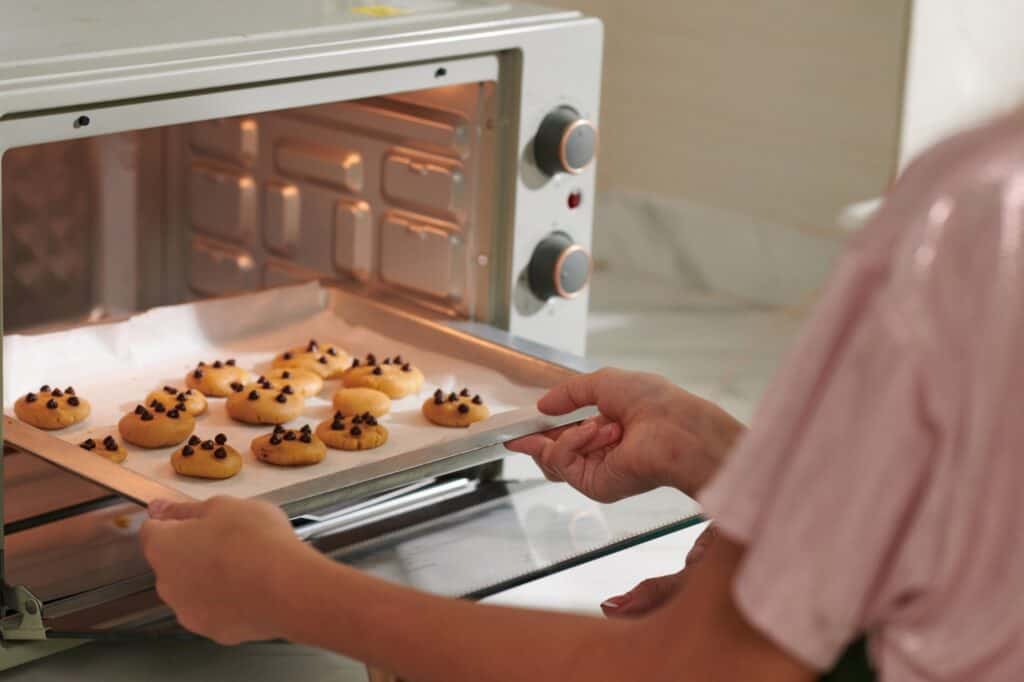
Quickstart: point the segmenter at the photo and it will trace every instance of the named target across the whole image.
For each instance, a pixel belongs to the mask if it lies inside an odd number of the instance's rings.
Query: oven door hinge
[[[3,641],[46,640],[46,630],[42,618],[42,603],[27,588],[20,586],[12,586],[4,584],[2,588],[2,618],[0,618],[0,637]]]

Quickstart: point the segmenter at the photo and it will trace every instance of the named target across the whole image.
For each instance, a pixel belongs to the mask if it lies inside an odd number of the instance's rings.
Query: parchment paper
[[[248,445],[253,438],[268,433],[272,427],[244,425],[227,417],[223,399],[211,398],[209,411],[197,419],[196,434],[205,439],[222,432],[245,459],[242,471],[231,479],[214,482],[175,475],[168,458],[175,448],[148,450],[125,444],[129,455],[122,465],[200,500],[220,494],[249,497],[466,435],[466,430],[438,428],[421,415],[421,405],[438,387],[450,392],[465,387],[482,396],[494,415],[486,424],[517,421],[537,414],[534,405],[545,388],[517,385],[500,373],[444,354],[442,349],[423,348],[349,324],[328,309],[329,292],[316,282],[229,298],[153,309],[125,321],[36,335],[5,335],[3,342],[4,411],[12,417],[15,399],[46,384],[63,388],[70,385],[93,406],[89,420],[52,435],[75,443],[111,434],[123,442],[115,426],[122,415],[134,409],[150,391],[169,384],[183,389],[185,376],[201,360],[210,363],[231,358],[258,377],[276,353],[314,338],[322,343],[336,343],[356,357],[373,351],[379,358],[399,354],[422,370],[427,380],[419,393],[393,402],[392,413],[382,420],[390,432],[389,441],[379,449],[358,453],[329,450],[324,462],[310,467],[280,468],[254,459]],[[319,396],[307,399],[304,415],[286,426],[296,428],[307,423],[314,427],[333,413],[330,400],[340,381],[330,380]],[[97,456],[82,450],[82,457]]]

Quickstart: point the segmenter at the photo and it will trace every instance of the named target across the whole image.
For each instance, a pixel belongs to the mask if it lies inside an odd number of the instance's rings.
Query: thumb
[[[151,502],[148,506],[148,512],[151,519],[163,521],[174,520],[184,520],[198,518],[202,516],[205,510],[205,506],[203,502],[175,502],[159,499]]]
[[[681,588],[684,578],[684,571],[673,574],[644,580],[626,594],[611,598],[601,604],[601,607],[607,617],[634,617],[644,615],[658,608],[667,602]]]

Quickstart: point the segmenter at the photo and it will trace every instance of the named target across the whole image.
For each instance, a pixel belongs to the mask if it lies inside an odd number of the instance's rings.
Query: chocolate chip
[[[311,433],[312,430],[309,424],[306,424],[301,427],[300,431],[303,433]]]
[[[372,426],[378,426],[378,422],[375,417],[372,416],[372,415],[367,418],[363,420],[367,425]]]
[[[340,420],[334,420],[331,425],[331,429],[335,431],[340,431],[346,429],[344,422]]]
[[[166,409],[162,403],[157,402],[156,404],[152,406],[153,410],[157,413],[163,413],[167,410]]]
[[[103,442],[104,446],[107,451],[113,452],[118,450],[118,444],[113,438],[108,436]]]
[[[457,402],[458,400],[458,396],[454,392],[449,394],[448,399],[449,402]]]
[[[193,435],[189,438],[188,443],[193,446],[201,444],[201,440],[197,435]]]
[[[91,438],[90,438],[80,443],[80,447],[87,450],[93,450],[96,446],[95,441]]]
[[[281,392],[287,395],[292,395],[294,392],[291,386],[290,385],[286,385],[282,388]]]
[[[478,405],[482,405],[483,403],[482,399],[480,395],[475,395],[472,400],[472,403]]]
[[[215,437],[215,443],[219,445],[224,445],[227,441],[227,436],[222,433],[218,433]]]
[[[350,435],[354,436],[358,436],[362,435],[362,431],[360,427],[356,426],[354,426],[349,430]]]
[[[471,394],[468,388],[463,388],[461,392],[458,394],[462,397],[469,397]]]
[[[360,424],[364,421],[362,415],[356,415],[351,419],[351,423],[354,424]]]
[[[155,399],[152,399],[148,405],[151,408],[161,404],[159,400]]]
[[[206,366],[206,363],[203,361],[199,361],[197,364],[198,367],[202,367]]]
[[[56,388],[52,391],[51,396],[56,397],[63,397],[63,392],[58,388]]]
[[[294,431],[290,431],[285,432],[284,436],[283,436],[285,440],[287,440],[291,441],[296,439],[296,435]]]
[[[57,401],[51,398],[47,401],[46,406],[49,409],[55,409],[59,406],[58,405]]]
[[[26,402],[31,403],[35,402],[39,399],[38,398],[35,393],[33,393],[29,392],[25,397]]]
[[[307,433],[302,433],[300,437],[300,441],[307,444],[312,442],[312,438],[311,434]]]
[[[244,386],[241,383],[237,382],[233,382],[230,384],[230,388],[235,392],[240,392],[244,390]]]
[[[175,396],[177,401],[182,403],[186,401],[188,396],[186,393],[180,392]],[[190,395],[191,391],[189,391]]]
[[[334,414],[334,418],[335,420],[344,419],[344,415],[340,411],[336,411]]]
[[[378,366],[377,365],[372,372],[374,375],[379,376],[383,374],[382,368]]]
[[[351,364],[351,368],[356,368],[360,366],[360,361],[358,358],[354,358]]]
[[[310,340],[307,346],[307,352],[315,352],[320,348],[315,340]]]
[[[72,386],[68,386],[65,390],[65,394],[70,395],[75,395],[75,391],[73,387]]]
[[[248,400],[253,401],[258,400],[259,396],[259,394],[256,390],[252,390],[248,395]]]
[[[367,355],[366,359],[366,363],[371,366],[376,365],[376,356],[371,353]]]
[[[291,376],[291,372],[286,370],[281,373],[281,377],[284,379],[290,379],[292,375]]]
[[[403,361],[400,355],[396,355],[393,360],[394,364],[398,364],[399,365],[403,363]]]
[[[115,439],[110,434],[103,439],[103,444],[106,446],[112,444],[116,445],[117,444]]]
[[[435,398],[439,398],[443,399],[444,395],[443,391],[441,389],[437,389],[433,394]]]
[[[434,404],[437,405],[442,405],[446,402],[443,395],[435,395],[434,398]]]
[[[227,456],[227,452],[225,448],[219,446],[214,452],[215,458],[220,459],[225,459]]]
[[[50,386],[48,385],[44,385],[40,387],[39,392],[43,393],[45,392],[49,392],[50,390]]]
[[[205,450],[213,450],[215,446],[214,442],[211,440],[207,440],[202,442],[200,447]]]
[[[330,355],[333,356],[337,356],[338,354],[337,350],[333,347],[329,347],[326,352]]]
[[[467,414],[470,410],[469,406],[463,403],[458,405],[458,412],[462,414]]]
[[[401,368],[403,372],[411,372],[411,365],[408,363],[404,363]]]
[[[326,356],[321,356],[317,359],[320,364],[325,364],[325,366],[328,362]]]
[[[166,416],[171,419],[178,419],[180,415],[180,412],[177,408],[173,408],[167,412]]]
[[[234,359],[228,359],[225,363],[226,365],[231,366],[236,366],[236,360]]]
[[[140,404],[135,408],[134,413],[137,415],[141,415],[146,412],[146,409]]]
[[[163,387],[164,392],[168,393],[170,395],[175,395],[179,393],[177,389],[175,387],[167,385]]]
[[[182,402],[180,402],[176,404],[174,409],[180,412],[186,412],[187,410],[186,404]]]
[[[282,441],[280,437],[275,433],[271,437],[269,441],[271,445],[277,445],[281,444]]]
[[[68,404],[74,407],[80,406],[80,401],[77,396],[71,395],[67,400]]]
[[[285,352],[281,357],[285,360],[291,360],[293,356],[291,352]]]
[[[223,363],[222,362],[218,360],[213,363],[213,368],[218,369],[222,368],[223,367]]]
[[[275,425],[274,430],[273,428],[273,433],[278,434],[282,433],[286,430],[280,425]]]
[[[141,416],[141,420],[144,421],[152,421],[154,418],[151,412],[145,411]]]
[[[390,365],[391,363],[391,359],[390,357],[386,357],[383,361],[382,364],[385,365]]]
[[[276,402],[282,404],[286,403],[288,399],[287,394],[286,396],[283,392],[278,394],[275,398]]]
[[[187,457],[194,454],[194,448],[190,445],[185,445],[182,449],[182,455]]]
[[[199,369],[195,369],[192,374],[193,378],[198,379],[202,378],[203,374],[202,370]]]

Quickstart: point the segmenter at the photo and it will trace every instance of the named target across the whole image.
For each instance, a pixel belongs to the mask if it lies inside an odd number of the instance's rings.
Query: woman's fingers
[[[588,420],[573,428],[566,430],[557,440],[551,441],[549,446],[547,446],[541,456],[541,464],[553,470],[564,476],[565,472],[580,456],[581,452],[585,451],[592,438],[599,432],[599,426],[593,421]]]
[[[607,617],[637,617],[648,613],[663,605],[681,588],[684,578],[684,571],[678,573],[644,580],[626,594],[611,598],[602,603],[601,608]]]
[[[148,506],[148,511],[150,518],[163,521],[172,520],[183,520],[197,518],[203,515],[205,507],[203,502],[175,502],[159,499],[151,502]]]
[[[613,412],[608,416],[617,417],[616,413],[622,405],[622,381],[626,373],[619,370],[605,369],[594,373],[575,376],[552,389],[538,401],[538,408],[543,414],[554,415],[566,414],[583,407],[601,404],[603,412],[606,407]]]

